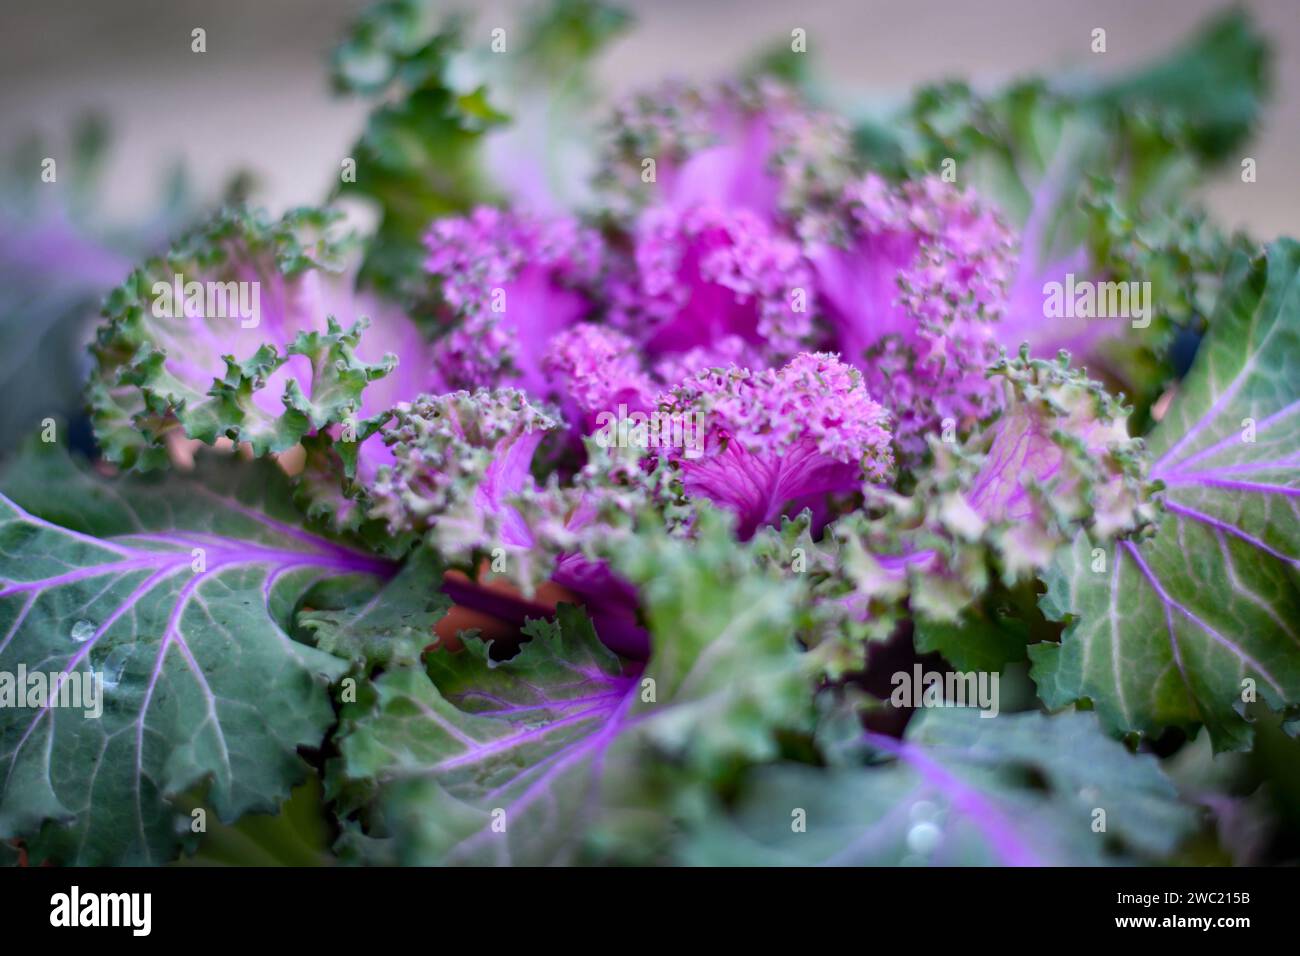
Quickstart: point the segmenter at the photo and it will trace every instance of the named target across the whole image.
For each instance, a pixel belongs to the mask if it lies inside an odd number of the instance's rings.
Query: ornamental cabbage
[[[509,67],[482,62],[461,20],[441,25],[413,0],[367,12],[333,60],[338,90],[375,99],[343,198],[370,203],[374,226],[355,230],[331,201],[277,216],[238,202],[198,219],[109,292],[90,347],[81,418],[42,420],[0,466],[0,855],[58,864],[156,864],[215,852],[188,823],[199,809],[255,840],[254,814],[319,816],[318,861],[379,864],[1078,865],[1229,861],[1234,820],[1281,828],[1257,859],[1281,863],[1295,842],[1285,814],[1258,815],[1242,792],[1289,779],[1269,763],[1289,753],[1300,710],[1300,373],[1300,244],[1223,233],[1189,196],[1219,159],[1236,158],[1257,111],[1262,44],[1240,14],[1215,22],[1186,55],[1126,80],[1024,83],[982,96],[959,83],[924,89],[887,120],[842,115],[787,62],[712,84],[668,83],[605,102],[585,59],[627,22],[597,0],[565,0],[527,24]],[[1141,315],[1055,321],[1048,283],[1149,285]],[[10,678],[22,670],[104,689],[102,713],[85,721]],[[58,239],[78,302],[116,261]],[[20,234],[0,244],[7,276],[23,272]],[[1254,750],[1248,771],[1216,754]],[[582,157],[550,162],[538,140]],[[1104,838],[1089,824],[1097,808],[1112,814]],[[30,288],[58,283],[33,269]]]

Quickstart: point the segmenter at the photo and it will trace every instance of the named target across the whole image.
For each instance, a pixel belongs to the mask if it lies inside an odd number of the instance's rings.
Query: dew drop
[[[127,664],[132,656],[134,650],[133,646],[123,645],[115,648],[110,652],[99,667],[103,680],[103,685],[106,690],[115,690],[120,684],[123,673]]]
[[[96,627],[93,621],[82,619],[75,622],[71,629],[70,635],[73,640],[79,643],[83,643],[94,635]]]
[[[938,844],[942,835],[940,829],[932,823],[918,823],[909,830],[906,841],[909,849],[918,854],[929,854]]]

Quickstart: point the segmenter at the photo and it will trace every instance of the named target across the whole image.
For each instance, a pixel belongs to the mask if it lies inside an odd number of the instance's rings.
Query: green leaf
[[[730,815],[710,814],[682,846],[683,862],[706,865],[1090,865],[1168,854],[1195,827],[1195,813],[1178,802],[1176,792],[1151,756],[1134,756],[1101,732],[1093,715],[1074,713],[1049,718],[1036,713],[1006,714],[988,720],[967,709],[922,711],[909,726],[905,741],[870,735],[869,742],[895,759],[872,767],[780,764],[757,768],[744,781],[740,799]]]
[[[1264,39],[1241,10],[1227,11],[1207,23],[1185,45],[1147,69],[1098,88],[1092,99],[1116,111],[1149,109],[1158,111],[1165,123],[1176,128],[1198,155],[1212,161],[1223,159],[1250,134],[1258,118],[1262,96],[1268,85],[1269,52]]]
[[[181,857],[175,866],[324,866],[334,863],[330,850],[330,829],[327,823],[320,779],[315,775],[311,775],[296,788],[275,814],[249,814],[229,825],[219,821],[212,812],[208,813],[205,831],[194,854]]]
[[[659,700],[672,702],[644,730],[660,746],[678,754],[701,776],[718,775],[724,762],[731,759],[764,760],[777,755],[771,729],[805,727],[811,717],[810,681],[822,664],[813,654],[802,653],[795,639],[805,584],[801,576],[767,563],[761,569],[752,548],[736,544],[730,513],[702,506],[691,539],[647,531],[620,543],[612,564],[617,571],[638,588],[641,609],[652,636],[652,656],[645,673],[655,680]]]
[[[643,861],[656,858],[683,793],[720,781],[739,761],[772,759],[778,752],[777,730],[812,728],[810,655],[801,654],[792,636],[795,585],[772,581],[758,571],[750,555],[732,539],[728,523],[714,512],[702,520],[697,541],[687,542],[658,532],[643,536],[622,567],[642,589],[642,603],[655,640],[647,665],[625,663],[604,647],[583,611],[561,604],[555,622],[532,622],[519,654],[498,663],[485,643],[469,638],[462,653],[433,652],[426,669],[396,668],[378,677],[359,703],[345,708],[331,783],[345,816],[369,820],[368,834],[350,833],[347,843],[410,863],[547,864],[592,860]]]
[[[914,644],[919,653],[939,652],[956,670],[969,672],[976,671],[1000,672],[1009,662],[1025,660],[1028,626],[1014,618],[981,608],[968,608],[960,622],[952,623],[919,618],[914,621]]]
[[[1059,192],[1058,199],[1073,200],[1091,172],[1102,167],[1126,209],[1152,199],[1177,201],[1197,171],[1226,157],[1244,141],[1258,118],[1266,86],[1266,43],[1243,12],[1231,12],[1207,24],[1187,45],[1140,72],[1109,81],[1082,81],[1069,86],[1038,79],[1019,82],[989,96],[977,94],[964,84],[953,82],[923,89],[915,97],[904,126],[912,166],[933,172],[945,156],[957,159],[961,179],[998,200],[1003,209],[1021,221],[1028,215],[1035,191]],[[1055,217],[1076,218],[1078,211],[1068,201],[1043,221],[1057,225]]]
[[[555,81],[563,81],[586,69],[589,61],[616,37],[626,32],[632,24],[632,16],[624,10],[599,0],[549,0],[537,8],[524,25],[525,39],[522,52],[529,67],[539,75]]]
[[[1100,541],[1151,534],[1160,511],[1154,499],[1162,486],[1147,477],[1143,441],[1128,433],[1128,409],[1079,369],[1072,369],[1064,352],[1054,362],[1031,358],[1025,346],[1017,359],[1004,357],[986,372],[1003,383],[1003,408],[960,444],[929,436],[930,462],[904,496],[889,488],[865,488],[865,507],[835,520],[825,537],[837,539],[839,552],[824,577],[828,549],[806,549],[819,558],[808,565],[813,589],[823,607],[835,607],[887,638],[900,616],[910,616],[919,652],[942,651],[959,669],[1000,671],[1005,663],[1022,659],[1029,634],[1024,626],[1002,615],[998,601],[1033,581],[1083,527]]]
[[[1217,750],[1246,749],[1252,733],[1243,711],[1253,692],[1275,710],[1300,707],[1300,425],[1300,243],[1282,239],[1257,258],[1238,256],[1231,263],[1210,333],[1167,416],[1151,436],[1152,475],[1167,485],[1166,516],[1156,537],[1140,544],[1123,542],[1099,563],[1087,538],[1079,537],[1047,575],[1048,591],[1040,603],[1048,617],[1068,622],[1061,643],[1031,647],[1032,673],[1048,706],[1061,707],[1081,698],[1090,699],[1110,729],[1154,734],[1168,726],[1206,725]]]
[[[1185,46],[1136,73],[1111,80],[1034,78],[985,95],[958,81],[919,90],[906,115],[894,125],[903,159],[895,175],[935,174],[946,159],[956,160],[957,180],[995,205],[1020,230],[1021,258],[1011,290],[1012,305],[999,325],[999,341],[1011,350],[1028,340],[1037,356],[1046,357],[1065,347],[1096,374],[1103,372],[1123,388],[1142,422],[1166,382],[1182,371],[1171,349],[1179,328],[1203,329],[1221,270],[1245,238],[1227,235],[1207,220],[1194,194],[1214,167],[1240,152],[1260,117],[1266,90],[1267,43],[1245,12],[1233,11],[1211,21]],[[1149,283],[1150,327],[1137,336],[1123,324],[1036,321],[1046,281],[1062,281],[1072,272],[1095,279]],[[889,153],[877,144],[878,158]]]
[[[882,567],[875,554],[863,542],[834,525],[818,540],[813,540],[813,514],[807,509],[793,518],[783,517],[780,525],[760,528],[750,543],[755,553],[780,575],[798,574],[808,595],[806,621],[801,622],[800,639],[823,665],[825,678],[836,681],[864,667],[867,642],[888,640],[895,632],[899,622],[906,615],[907,581]]]
[[[352,26],[349,36],[333,53],[333,77],[336,91],[374,98],[375,104],[363,133],[348,157],[355,160],[355,178],[341,181],[337,193],[372,200],[380,209],[380,226],[368,248],[362,277],[390,291],[411,288],[422,271],[422,235],[433,218],[465,210],[492,197],[481,171],[481,146],[485,131],[507,119],[488,104],[482,87],[466,87],[456,74],[457,54],[464,46],[465,21],[460,16],[443,19],[433,5],[419,0],[387,0],[368,9]]]
[[[346,332],[327,310],[332,306],[354,308],[340,275],[348,241],[333,235],[338,214],[314,209],[298,209],[273,222],[259,211],[230,209],[183,237],[166,256],[150,259],[110,294],[92,352],[96,363],[87,393],[97,438],[109,461],[144,471],[167,463],[166,438],[179,427],[184,435],[210,444],[223,437],[250,443],[256,455],[286,451],[308,433],[345,422],[359,408],[365,385],[392,372],[392,355],[370,364],[356,355],[366,318],[357,319]],[[187,314],[188,292],[173,296],[179,275],[182,289],[193,284],[207,294],[198,314]],[[241,318],[234,314],[246,305],[250,314]]]
[[[440,590],[443,566],[429,549],[421,548],[411,555],[397,575],[365,601],[339,610],[308,610],[298,615],[298,625],[311,633],[317,648],[348,660],[356,667],[417,665],[426,647],[434,641],[433,628],[450,607],[451,601]]]
[[[274,465],[204,457],[193,475],[106,480],[80,469],[58,447],[33,444],[0,482],[0,673],[61,672],[92,688],[102,681],[98,707],[6,706],[0,709],[0,838],[23,836],[35,859],[74,864],[141,864],[169,860],[189,838],[189,809],[182,796],[200,787],[221,820],[228,822],[249,811],[273,811],[307,769],[296,748],[318,746],[334,718],[326,684],[345,669],[339,659],[290,639],[295,608],[318,582],[342,577],[386,575],[389,566],[347,546],[301,530],[287,481]]]
[[[374,700],[344,709],[335,781],[336,788],[356,791],[369,783],[377,794],[385,830],[406,863],[566,863],[581,847],[580,835],[601,791],[601,766],[617,759],[609,752],[636,701],[635,679],[600,642],[582,611],[562,605],[558,626],[532,628],[532,638],[514,658],[498,663],[491,660],[488,643],[468,638],[461,653],[437,652],[429,655],[428,671],[408,666],[391,670],[374,681]]]

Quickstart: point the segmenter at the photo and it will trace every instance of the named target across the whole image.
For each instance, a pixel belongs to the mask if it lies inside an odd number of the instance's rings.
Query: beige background
[[[324,195],[363,118],[360,104],[330,98],[323,59],[364,0],[43,0],[20,7],[6,0],[0,37],[0,150],[36,126],[58,134],[84,108],[102,108],[113,120],[121,141],[110,168],[109,208],[123,214],[152,196],[167,161],[182,156],[201,190],[211,195],[233,168],[242,165],[258,174],[261,199],[276,207],[318,200]],[[861,101],[888,102],[919,82],[960,75],[989,86],[1021,74],[1061,68],[1120,71],[1176,44],[1222,3],[1204,0],[749,0],[647,0],[625,4],[637,13],[641,26],[609,49],[598,65],[603,86],[614,93],[672,73],[701,79],[725,74],[761,46],[804,27],[824,78]],[[1244,186],[1231,168],[1207,191],[1207,202],[1225,223],[1249,227],[1262,238],[1300,231],[1300,192],[1295,182],[1300,154],[1300,0],[1254,0],[1245,4],[1275,44],[1274,95],[1249,154],[1257,158],[1259,182]],[[521,3],[481,3],[483,30],[495,22],[509,23]],[[1098,25],[1108,30],[1109,51],[1099,56],[1088,52],[1089,31]],[[208,53],[190,53],[190,30],[199,25],[208,31]]]

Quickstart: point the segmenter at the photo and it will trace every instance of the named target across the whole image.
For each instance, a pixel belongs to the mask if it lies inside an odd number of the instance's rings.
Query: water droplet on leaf
[[[106,690],[115,690],[120,684],[122,676],[126,666],[133,654],[134,646],[124,645],[115,648],[109,653],[98,669],[103,674],[103,685]]]
[[[939,828],[933,824],[928,822],[917,824],[910,829],[907,835],[907,846],[914,852],[920,854],[927,854],[935,848],[940,841],[942,834]]]

